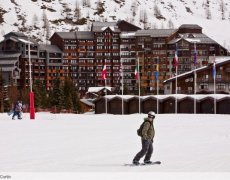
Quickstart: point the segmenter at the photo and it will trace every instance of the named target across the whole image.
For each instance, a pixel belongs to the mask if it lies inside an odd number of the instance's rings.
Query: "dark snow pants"
[[[150,140],[145,140],[142,138],[141,140],[142,144],[142,148],[140,152],[137,153],[133,160],[134,161],[138,161],[143,157],[145,156],[144,161],[146,161],[150,160],[151,157],[153,152],[153,142]]]

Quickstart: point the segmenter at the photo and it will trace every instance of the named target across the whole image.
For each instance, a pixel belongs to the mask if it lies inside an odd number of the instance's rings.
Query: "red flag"
[[[102,80],[106,80],[106,64],[104,64],[102,72]]]
[[[178,52],[177,45],[176,43],[175,56],[173,60],[173,66],[176,67],[178,66]]]

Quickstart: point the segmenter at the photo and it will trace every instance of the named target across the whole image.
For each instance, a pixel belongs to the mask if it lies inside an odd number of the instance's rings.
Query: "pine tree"
[[[35,106],[37,108],[47,108],[49,107],[49,103],[47,95],[46,87],[45,86],[41,81],[37,80],[34,84],[33,87]]]
[[[29,104],[29,95],[30,91],[29,87],[24,86],[24,87],[21,88],[23,89],[19,89],[19,93],[20,93],[19,97],[17,96],[16,98],[15,95],[14,94],[14,99],[15,97],[16,99],[14,101],[15,104],[16,100],[20,99],[23,103],[24,104],[30,105]],[[16,93],[17,90],[18,92],[17,87],[14,88],[12,88],[13,92],[14,93]]]
[[[70,110],[74,109],[73,108],[72,94],[73,92],[72,81],[68,79],[65,79],[63,90],[64,98],[65,100],[64,105],[65,109]]]
[[[53,89],[51,95],[51,100],[50,98],[51,104],[52,106],[56,107],[57,111],[57,112],[61,112],[60,111],[63,107],[63,89],[61,87],[61,82],[59,78],[57,78],[54,82]]]

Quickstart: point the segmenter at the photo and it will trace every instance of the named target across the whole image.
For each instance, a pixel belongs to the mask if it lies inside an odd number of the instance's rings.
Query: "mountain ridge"
[[[187,1],[181,0],[174,0],[173,2],[170,0],[135,0],[131,1],[127,0],[73,0],[30,0],[26,3],[20,0],[0,0],[0,28],[1,26],[0,39],[1,39],[3,35],[11,31],[19,31],[31,36],[41,42],[45,42],[55,31],[66,31],[89,30],[93,21],[117,21],[121,19],[129,22],[144,29],[158,29],[177,28],[182,24],[199,24],[203,29],[204,33],[214,39],[226,48],[230,50],[230,37],[227,32],[227,27],[230,27],[230,4],[225,0],[191,0]],[[49,32],[46,32],[46,27],[48,27]]]

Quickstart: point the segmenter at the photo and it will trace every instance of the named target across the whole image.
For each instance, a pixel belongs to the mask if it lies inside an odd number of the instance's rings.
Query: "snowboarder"
[[[21,119],[22,119],[21,115],[22,117],[22,103],[19,101],[17,101],[14,106],[13,111],[12,121],[13,119],[14,121],[14,117],[17,116],[18,116],[19,121]]]
[[[142,147],[141,151],[137,153],[133,160],[133,164],[135,165],[139,165],[140,164],[139,161],[141,158],[145,156],[144,161],[145,164],[150,164],[153,162],[151,161],[150,161],[153,151],[153,140],[155,133],[155,132],[153,124],[153,120],[155,119],[155,112],[151,111],[150,111],[147,118],[144,118],[144,121],[143,126],[140,127],[143,128],[139,130],[141,130],[141,135],[140,133],[141,139]]]

